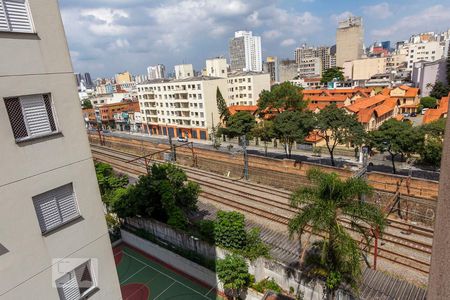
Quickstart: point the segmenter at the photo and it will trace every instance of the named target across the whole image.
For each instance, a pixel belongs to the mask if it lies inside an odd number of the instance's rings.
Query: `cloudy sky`
[[[364,17],[365,39],[366,46],[374,41],[387,40],[393,41],[407,39],[411,33],[426,31],[440,31],[450,28],[450,0],[395,0],[390,1],[354,0],[177,0],[60,0],[60,6],[74,66],[76,72],[90,72],[92,76],[110,76],[121,71],[128,70],[135,74],[145,74],[147,66],[161,63],[171,70],[176,63],[192,63],[195,69],[200,70],[204,65],[204,60],[209,57],[228,55],[228,41],[236,30],[251,30],[256,35],[262,36],[263,57],[273,55],[283,58],[293,58],[293,51],[299,44],[306,43],[312,45],[331,45],[335,43],[335,30],[338,20],[352,14]]]

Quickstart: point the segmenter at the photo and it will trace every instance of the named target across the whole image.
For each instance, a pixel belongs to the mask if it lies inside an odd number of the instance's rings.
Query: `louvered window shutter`
[[[75,194],[74,195],[72,184],[69,184],[56,189],[56,197],[59,209],[61,216],[62,222],[66,222],[71,220],[79,215],[78,208],[76,203]]]
[[[5,98],[5,104],[15,139],[19,139],[26,138],[28,135],[27,129],[25,123],[23,116],[21,104],[19,98]]]
[[[33,95],[29,96],[20,97],[23,112],[25,121],[28,130],[29,136],[33,136],[52,132],[44,101],[42,95]]]
[[[9,31],[9,26],[6,15],[6,12],[2,1],[0,0],[0,31]]]
[[[9,30],[16,32],[33,32],[30,15],[28,10],[28,6],[26,0],[3,0],[3,7],[6,13],[6,18],[9,24]]]
[[[59,295],[61,300],[78,300],[81,298],[81,294],[79,289],[76,275],[74,271],[71,271],[58,280],[58,289]]]
[[[79,212],[74,193],[72,184],[68,184],[33,197],[33,201],[41,231],[44,233],[57,227],[79,216]]]

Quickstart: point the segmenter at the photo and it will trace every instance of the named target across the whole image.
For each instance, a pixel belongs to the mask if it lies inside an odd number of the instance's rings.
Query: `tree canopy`
[[[321,83],[326,83],[331,82],[335,79],[339,81],[343,81],[345,79],[342,70],[344,68],[338,67],[334,67],[332,68],[326,69],[322,76],[321,81]]]
[[[290,159],[293,144],[296,142],[302,143],[309,134],[314,127],[314,120],[313,113],[309,111],[300,112],[296,111],[284,111],[276,116],[273,122],[273,127],[274,135],[283,145],[285,149],[286,156]]]
[[[446,124],[446,120],[447,119],[443,118],[427,124],[422,125],[420,129],[421,134],[422,138],[421,142],[418,147],[418,152],[421,157],[422,162],[435,167],[439,167],[442,157],[443,146],[443,142],[445,131]]]
[[[409,156],[416,151],[418,146],[420,144],[423,137],[416,128],[413,128],[411,124],[404,122],[398,121],[394,119],[390,119],[382,124],[377,130],[370,132],[369,139],[371,146],[382,152],[388,152],[391,157],[392,168],[394,175],[396,172],[395,159],[398,155]]]
[[[273,121],[269,120],[264,120],[259,122],[258,122],[254,128],[253,127],[252,133],[253,137],[260,139],[264,144],[265,152],[266,157],[267,155],[267,149],[268,143],[272,141],[272,140],[275,136],[273,124]]]
[[[355,115],[349,114],[342,108],[338,108],[335,104],[332,104],[327,106],[316,115],[317,121],[316,127],[319,131],[319,135],[325,140],[327,148],[329,152],[332,166],[335,166],[334,153],[335,147],[339,144],[346,144],[351,142],[355,145],[362,145],[365,136],[365,132],[363,127]]]
[[[248,266],[244,259],[240,256],[235,254],[227,254],[225,258],[217,261],[216,269],[218,278],[223,284],[226,293],[234,298],[238,298],[242,291],[246,289],[250,285],[251,281],[251,277],[248,271]]]
[[[118,190],[117,195],[111,204],[114,211],[120,218],[140,216],[146,218],[153,218],[172,226],[183,229],[188,223],[187,215],[197,210],[197,201],[200,190],[198,184],[187,180],[187,176],[183,170],[172,164],[153,164],[148,175],[140,176],[138,182],[134,185],[129,187],[125,190]]]
[[[436,108],[437,104],[437,99],[433,97],[428,97],[430,96],[421,98],[420,103],[423,107],[424,108]]]
[[[218,86],[216,92],[216,98],[217,106],[220,118],[220,119],[222,122],[226,122],[230,116],[230,112],[227,105],[225,100],[222,95],[220,90]]]
[[[355,288],[361,276],[361,265],[360,261],[362,254],[357,243],[349,233],[347,228],[339,221],[343,218],[349,220],[352,228],[360,234],[369,246],[370,228],[378,229],[383,232],[385,225],[384,215],[375,205],[357,200],[362,194],[371,195],[372,189],[363,179],[355,178],[342,179],[335,173],[324,173],[317,169],[310,169],[307,175],[313,186],[305,186],[300,188],[292,194],[290,201],[292,207],[301,209],[289,222],[288,227],[290,236],[297,234],[299,239],[307,230],[311,231],[304,246],[300,259],[301,265],[309,276],[325,279],[328,294],[332,294],[343,281]],[[314,243],[312,247],[308,248],[311,235],[324,235],[323,239]]]
[[[258,103],[258,109],[260,116],[264,116],[267,113],[273,114],[273,112],[280,113],[284,111],[300,111],[306,108],[306,103],[303,99],[302,88],[299,87],[287,81],[273,86],[270,91],[265,90],[261,92],[260,97]]]
[[[430,93],[430,96],[436,98],[436,99],[440,99],[448,95],[450,91],[450,87],[444,83],[439,81],[434,84],[432,89]]]
[[[82,101],[82,109],[92,109],[93,107],[92,102],[88,99],[86,99]]]
[[[229,138],[240,137],[244,135],[249,139],[251,135],[253,129],[256,124],[255,118],[252,114],[247,111],[240,111],[229,117],[226,123],[226,128],[220,128],[220,134],[223,134],[229,137]]]

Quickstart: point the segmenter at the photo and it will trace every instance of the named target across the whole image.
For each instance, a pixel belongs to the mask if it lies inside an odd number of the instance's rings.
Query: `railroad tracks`
[[[266,186],[262,186],[254,183],[236,181],[225,177],[190,167],[179,166],[184,169],[190,179],[199,183],[202,187],[202,197],[208,200],[242,212],[280,224],[287,225],[290,219],[297,211],[289,205],[289,192]],[[395,245],[394,249],[380,248],[378,257],[392,263],[406,267],[427,275],[429,271],[429,258],[431,254],[431,243],[424,242],[400,235],[394,230],[412,232],[425,238],[432,238],[433,234],[432,229],[420,226],[403,223],[390,217],[388,228],[383,236],[383,242]],[[97,159],[109,163],[118,170],[136,175],[145,174],[145,167],[143,162],[127,162],[139,156],[109,148],[91,145],[92,152]],[[351,229],[349,220],[340,220],[346,228]],[[224,193],[233,197],[221,197],[217,192]],[[419,253],[421,258],[414,257],[411,252]],[[409,254],[399,253],[406,249]],[[361,247],[368,246],[362,241]],[[266,206],[265,210],[260,206]]]

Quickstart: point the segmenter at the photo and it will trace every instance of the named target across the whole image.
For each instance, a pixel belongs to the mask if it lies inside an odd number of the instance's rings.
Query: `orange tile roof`
[[[326,93],[326,91],[321,89],[309,89],[308,90],[304,90],[301,92],[305,95],[314,94],[319,94]]]
[[[449,96],[441,98],[439,102],[439,107],[435,109],[428,109],[425,113],[423,118],[423,122],[424,124],[433,122],[443,117],[448,113],[449,107],[449,102],[450,94],[449,92]]]
[[[344,95],[326,96],[322,96],[318,95],[320,96],[306,96],[306,98],[305,100],[315,101],[326,102],[344,102],[347,98],[348,97]]]
[[[359,99],[355,101],[352,105],[346,106],[347,109],[353,112],[357,112],[361,110],[361,109],[368,108],[375,105],[380,104],[386,100],[387,98],[386,96],[382,95],[377,95],[372,97]]]
[[[311,132],[310,132],[308,136],[303,140],[307,142],[315,143],[322,140],[324,138],[318,134],[317,131],[313,131]]]
[[[372,116],[374,112],[374,108],[362,108],[358,113],[358,121],[361,123],[367,123],[370,121],[371,117]]]
[[[238,112],[241,111],[247,111],[253,113],[259,108],[257,106],[245,105],[234,105],[228,107],[230,114],[233,115]]]
[[[397,121],[400,121],[404,119],[404,116],[401,114],[399,114],[394,117]]]

